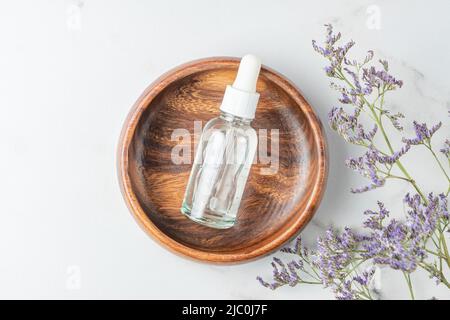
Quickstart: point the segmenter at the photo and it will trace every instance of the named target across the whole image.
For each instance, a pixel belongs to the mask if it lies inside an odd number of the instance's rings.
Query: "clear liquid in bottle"
[[[186,191],[181,211],[192,220],[205,225],[216,228],[228,228],[234,225],[244,189],[256,150],[257,142],[256,132],[250,125],[250,119],[244,119],[222,112],[220,117],[210,120],[206,125],[199,142],[193,166]]]

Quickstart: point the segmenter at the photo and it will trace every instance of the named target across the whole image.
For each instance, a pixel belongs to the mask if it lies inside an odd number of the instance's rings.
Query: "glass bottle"
[[[235,224],[239,207],[244,189],[257,147],[257,137],[256,132],[251,126],[259,96],[256,92],[256,83],[261,65],[259,59],[252,55],[247,55],[242,58],[236,79],[232,86],[227,86],[220,110],[220,116],[207,122],[204,128],[198,144],[195,158],[181,209],[182,213],[194,221],[210,227],[222,229],[229,228]]]

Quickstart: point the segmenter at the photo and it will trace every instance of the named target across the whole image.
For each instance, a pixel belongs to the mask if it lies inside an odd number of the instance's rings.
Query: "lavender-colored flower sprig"
[[[373,299],[380,298],[379,292],[373,287],[373,278],[377,266],[386,266],[402,272],[407,284],[411,298],[415,297],[410,274],[419,269],[424,269],[435,282],[450,288],[450,283],[445,274],[450,268],[450,256],[447,244],[450,224],[448,208],[448,197],[450,190],[450,179],[447,171],[450,166],[450,139],[446,140],[439,154],[434,151],[431,139],[443,124],[439,122],[429,128],[425,123],[413,122],[414,136],[401,138],[401,147],[395,150],[384,126],[384,119],[400,132],[404,130],[400,122],[405,116],[400,113],[393,114],[385,105],[385,97],[388,92],[401,88],[404,83],[390,74],[388,62],[384,60],[379,60],[379,66],[371,65],[375,52],[369,51],[362,62],[349,58],[348,53],[355,43],[351,41],[341,46],[337,45],[342,37],[340,33],[335,34],[331,25],[326,25],[326,38],[323,46],[313,41],[313,49],[329,61],[325,69],[326,75],[334,80],[330,86],[341,94],[338,102],[353,109],[349,112],[342,107],[333,107],[329,113],[329,125],[347,142],[361,147],[365,149],[362,155],[348,159],[345,165],[368,179],[370,183],[362,187],[351,189],[352,193],[360,193],[384,186],[389,179],[396,179],[410,184],[415,191],[405,195],[403,202],[405,209],[405,218],[400,220],[389,218],[389,212],[382,202],[378,202],[378,210],[366,210],[363,230],[358,232],[346,227],[341,233],[334,229],[329,229],[324,236],[318,238],[317,247],[313,250],[303,247],[299,237],[293,247],[282,248],[281,252],[297,257],[286,264],[279,258],[274,258],[272,265],[274,270],[272,281],[267,282],[260,277],[256,277],[263,286],[274,289],[284,285],[294,286],[300,284],[320,284],[332,290],[338,299]],[[437,195],[430,193],[426,195],[402,163],[402,157],[414,147],[424,146],[434,158],[448,184],[447,190]],[[383,149],[375,141],[378,134],[384,143]],[[442,154],[447,160],[447,169],[441,161]],[[368,129],[362,124],[368,121],[372,122]]]

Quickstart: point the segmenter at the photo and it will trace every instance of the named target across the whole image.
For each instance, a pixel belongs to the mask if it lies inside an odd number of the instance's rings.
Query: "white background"
[[[216,55],[241,56],[249,52],[259,55],[265,64],[279,71],[297,84],[324,122],[328,111],[336,102],[337,95],[330,89],[322,69],[325,62],[311,49],[311,39],[323,39],[323,24],[330,22],[348,38],[357,41],[356,53],[371,49],[391,62],[393,72],[405,81],[404,88],[387,100],[394,109],[403,111],[408,117],[431,122],[440,118],[448,122],[447,111],[450,106],[450,42],[449,1],[207,1],[97,1],[93,0],[65,1],[2,1],[0,6],[0,298],[196,298],[215,299],[256,298],[329,299],[333,295],[317,286],[289,287],[273,292],[260,286],[255,279],[256,275],[271,276],[270,257],[239,266],[210,266],[181,259],[160,247],[141,231],[127,210],[118,187],[115,164],[115,150],[121,126],[130,107],[148,84],[165,71],[189,60]],[[348,191],[351,186],[359,186],[365,181],[344,167],[343,160],[359,151],[345,144],[325,123],[330,146],[331,167],[327,192],[314,221],[304,230],[303,235],[309,244],[328,226],[361,225],[363,210],[375,207],[375,199],[383,199],[395,215],[402,215],[401,198],[409,187],[399,182],[368,194],[352,195]],[[446,187],[429,159],[418,152],[408,155],[409,168],[428,191],[440,192]],[[381,273],[381,288],[384,298],[408,298],[401,273],[383,269]],[[413,281],[418,298],[450,298],[449,291],[432,283],[425,275],[413,274]],[[379,10],[379,24],[370,21],[368,11]],[[444,126],[435,141],[441,143],[449,129]]]

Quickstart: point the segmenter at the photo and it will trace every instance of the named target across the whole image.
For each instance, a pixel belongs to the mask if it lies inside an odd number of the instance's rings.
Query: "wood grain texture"
[[[256,129],[279,129],[279,169],[275,175],[262,175],[260,169],[270,165],[257,163],[252,166],[239,211],[236,225],[230,229],[220,230],[210,228],[194,223],[179,212],[191,168],[189,164],[176,165],[171,162],[171,150],[179,142],[170,140],[173,129],[186,128],[193,134],[195,121],[203,120],[203,125],[210,119],[217,116],[226,85],[232,83],[237,71],[239,60],[234,58],[209,58],[188,63],[172,70],[162,76],[146,89],[134,106],[125,122],[118,148],[118,171],[122,192],[131,212],[144,230],[160,243],[176,253],[205,262],[222,263],[234,263],[248,261],[269,253],[296,235],[311,219],[319,204],[325,188],[328,166],[325,140],[321,124],[310,106],[295,87],[282,76],[266,67],[262,68],[257,87],[260,97],[255,119],[251,125]]]

